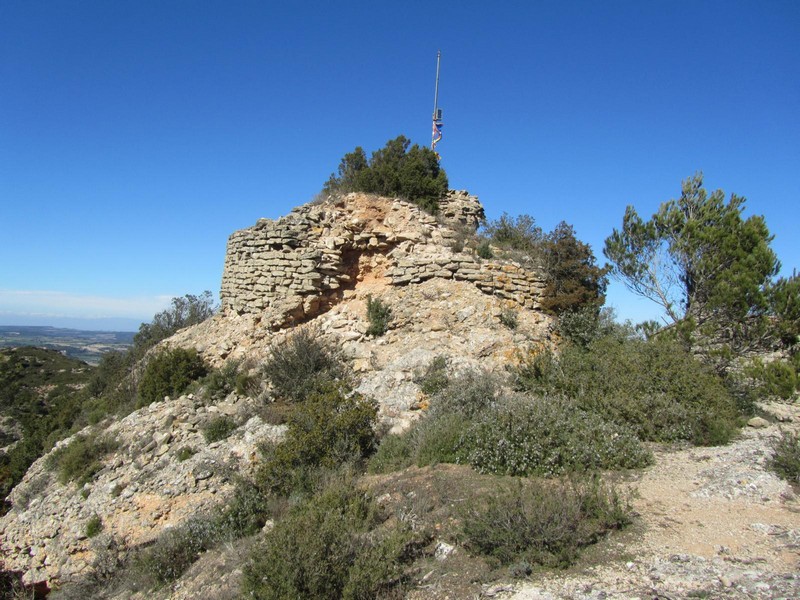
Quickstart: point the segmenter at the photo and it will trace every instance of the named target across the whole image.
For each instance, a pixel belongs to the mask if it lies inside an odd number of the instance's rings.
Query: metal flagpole
[[[436,144],[442,139],[441,129],[442,123],[441,115],[441,111],[438,107],[438,97],[439,83],[440,65],[441,51],[437,51],[437,59],[436,78],[435,91],[434,106],[432,122],[432,138],[431,149],[435,151]]]

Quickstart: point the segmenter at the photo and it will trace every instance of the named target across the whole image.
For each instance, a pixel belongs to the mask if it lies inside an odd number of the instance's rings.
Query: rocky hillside
[[[234,233],[228,242],[219,313],[208,321],[174,335],[165,345],[196,348],[212,365],[243,358],[257,363],[296,326],[311,328],[343,350],[360,381],[358,390],[379,402],[381,419],[401,430],[416,418],[424,398],[413,378],[437,356],[448,356],[455,371],[472,367],[501,371],[517,350],[550,343],[552,319],[536,309],[544,285],[541,274],[510,261],[479,259],[470,245],[484,211],[475,196],[453,191],[443,203],[438,219],[403,201],[357,194],[299,207],[278,221],[259,220],[254,227]],[[257,401],[232,394],[223,402],[207,405],[191,395],[157,402],[122,419],[93,428],[87,444],[113,439],[112,449],[100,457],[101,467],[86,484],[61,483],[51,455],[38,460],[9,497],[13,509],[0,522],[4,568],[25,573],[25,581],[58,585],[90,575],[99,554],[106,554],[110,543],[127,549],[151,541],[163,530],[224,501],[231,494],[233,474],[246,473],[261,440],[280,435],[281,427],[264,422]],[[378,298],[393,310],[388,332],[379,338],[367,336],[366,302],[368,297]],[[216,416],[229,415],[238,427],[227,440],[208,443],[203,435],[203,426]],[[92,520],[102,523],[102,535],[89,537],[87,527]],[[516,321],[513,330],[502,322],[511,313]],[[54,452],[69,445],[75,437],[61,441]]]
[[[558,345],[554,319],[540,309],[545,283],[541,268],[501,258],[480,259],[474,234],[484,214],[479,201],[465,192],[450,192],[437,218],[404,201],[355,193],[301,206],[276,221],[263,219],[229,238],[222,283],[220,311],[209,320],[175,334],[160,347],[194,348],[210,365],[220,367],[238,360],[256,370],[282,341],[304,329],[340,351],[357,377],[356,390],[375,400],[385,430],[406,431],[426,413],[429,397],[421,390],[420,375],[439,357],[446,357],[450,376],[462,372],[503,374],[522,358]],[[408,573],[407,598],[682,598],[686,597],[785,598],[800,596],[797,576],[800,504],[791,486],[766,469],[772,443],[786,427],[795,431],[800,418],[796,404],[761,406],[766,419],[758,420],[729,446],[706,448],[649,443],[656,462],[649,468],[610,474],[623,491],[630,491],[636,518],[630,530],[607,537],[569,571],[540,575],[517,566],[498,572],[459,543],[456,530],[461,502],[474,491],[497,492],[500,476],[481,473],[463,464],[434,464],[361,478],[389,519],[433,532]],[[129,555],[234,499],[237,478],[253,476],[261,442],[282,439],[288,429],[275,414],[269,386],[212,399],[203,389],[150,404],[118,420],[107,420],[59,443],[52,453],[35,462],[10,496],[11,511],[0,520],[3,569],[24,573],[23,580],[67,591],[110,573]],[[241,597],[244,562],[261,534],[213,547],[177,579],[154,590],[131,585],[92,591],[92,597],[181,599]],[[367,305],[377,299],[392,312],[383,336],[368,335]],[[226,437],[212,434],[220,423],[233,430]],[[519,483],[506,476],[503,485]]]

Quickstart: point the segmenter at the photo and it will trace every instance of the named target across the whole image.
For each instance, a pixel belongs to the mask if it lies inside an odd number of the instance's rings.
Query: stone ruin
[[[545,283],[541,270],[527,268],[510,261],[480,259],[469,246],[470,239],[484,219],[484,210],[477,198],[464,191],[451,191],[440,203],[440,214],[434,217],[408,201],[354,193],[300,206],[277,220],[261,219],[252,227],[234,232],[228,240],[220,297],[223,314],[267,315],[265,325],[275,329],[308,320],[328,310],[341,300],[345,290],[354,289],[359,282],[370,281],[396,286],[418,283],[436,277],[470,282],[482,291],[513,302],[527,309],[538,309]]]

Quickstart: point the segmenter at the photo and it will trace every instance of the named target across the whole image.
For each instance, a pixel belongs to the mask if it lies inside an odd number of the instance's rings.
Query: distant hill
[[[32,346],[56,350],[71,358],[81,360],[90,364],[97,364],[102,354],[114,350],[122,351],[132,345],[134,332],[92,331],[44,326],[0,326],[0,348],[15,348],[27,346]]]

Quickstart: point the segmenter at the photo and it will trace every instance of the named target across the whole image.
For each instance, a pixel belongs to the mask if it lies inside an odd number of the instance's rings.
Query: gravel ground
[[[721,448],[692,448],[675,451],[660,450],[656,452],[656,463],[632,484],[638,495],[632,503],[641,517],[635,531],[618,554],[627,558],[615,559],[569,574],[548,576],[523,583],[487,586],[482,595],[506,600],[605,599],[754,598],[800,598],[800,501],[795,490],[766,469],[771,441],[780,435],[780,429],[800,427],[800,404],[771,404],[763,407],[773,421],[765,428],[745,428],[737,442]]]

